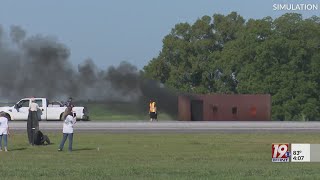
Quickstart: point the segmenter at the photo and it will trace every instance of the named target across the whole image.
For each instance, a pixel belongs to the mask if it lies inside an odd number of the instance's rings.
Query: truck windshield
[[[22,100],[18,103],[19,107],[29,107],[29,100]]]

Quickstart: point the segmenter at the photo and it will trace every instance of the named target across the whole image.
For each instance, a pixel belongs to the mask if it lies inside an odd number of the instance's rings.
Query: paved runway
[[[261,122],[243,121],[235,121],[195,122],[169,121],[150,122],[146,121],[107,122],[87,121],[78,121],[74,127],[76,132],[85,132],[120,133],[262,133],[266,132],[285,133],[304,133],[308,132],[315,133],[320,133],[320,122],[271,122],[265,121]],[[54,131],[58,132],[62,131],[62,122],[57,121],[51,122],[42,121],[44,122],[40,122],[40,129],[44,131]],[[17,122],[11,121],[9,125],[11,130],[18,132],[26,131],[26,121],[22,122]]]

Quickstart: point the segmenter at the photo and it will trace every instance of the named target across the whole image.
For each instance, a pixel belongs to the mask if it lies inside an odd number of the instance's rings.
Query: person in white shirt
[[[38,111],[39,110],[39,106],[36,102],[35,104],[35,100],[33,99],[31,99],[31,102],[29,108],[30,111]]]
[[[69,145],[68,149],[71,153],[72,149],[73,139],[73,126],[76,122],[76,117],[74,117],[72,111],[68,108],[67,107],[63,115],[64,122],[63,125],[63,137],[59,147],[58,151],[62,151],[66,140],[68,137],[69,141]]]
[[[39,117],[38,112],[40,109],[38,104],[36,103],[34,98],[32,98],[29,107],[29,112],[27,124],[27,132],[28,136],[29,144],[34,145],[34,140],[36,132],[39,130]]]
[[[8,151],[7,148],[7,137],[9,134],[9,129],[7,116],[6,118],[5,115],[2,111],[0,114],[0,151],[2,151],[2,136],[4,140],[4,150],[7,151]]]

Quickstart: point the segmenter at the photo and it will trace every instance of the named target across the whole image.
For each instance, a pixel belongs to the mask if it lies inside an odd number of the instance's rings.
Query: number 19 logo
[[[289,144],[284,143],[282,144],[274,144],[276,143],[272,144],[272,162],[289,162],[290,154],[289,148]]]

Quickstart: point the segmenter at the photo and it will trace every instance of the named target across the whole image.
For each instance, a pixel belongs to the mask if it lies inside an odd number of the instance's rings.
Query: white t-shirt
[[[33,102],[32,102],[29,107],[30,109],[30,111],[37,111],[39,109],[39,105],[37,103]]]
[[[63,124],[63,133],[73,133],[73,126],[76,122],[76,118],[70,115],[68,115],[65,120]]]
[[[5,117],[0,117],[0,135],[7,134],[8,126],[8,119]]]

